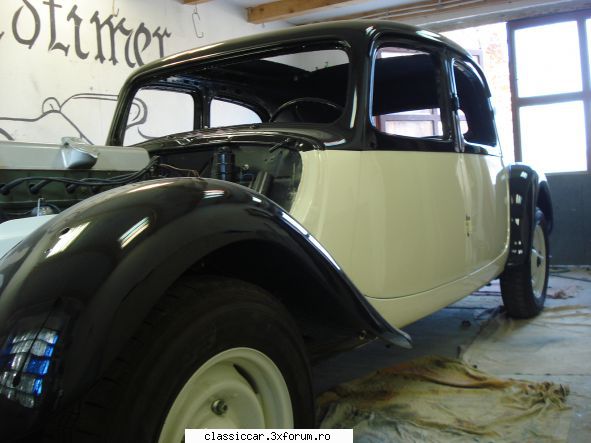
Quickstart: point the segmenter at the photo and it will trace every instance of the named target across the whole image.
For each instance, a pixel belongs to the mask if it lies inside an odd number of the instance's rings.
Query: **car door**
[[[395,40],[383,40],[375,52],[372,83],[373,89],[371,108],[373,140],[371,149],[362,151],[359,158],[359,193],[356,211],[356,224],[352,262],[348,274],[363,293],[372,298],[389,299],[425,293],[463,278],[472,264],[471,251],[466,231],[467,203],[464,160],[453,140],[449,94],[449,83],[443,68],[444,55],[429,47],[417,48],[417,44]]]
[[[487,282],[502,270],[509,240],[508,211],[508,176],[503,161],[494,123],[493,112],[490,102],[488,90],[479,71],[471,61],[454,59],[451,63],[452,87],[457,106],[454,117],[458,121],[456,139],[458,140],[464,161],[466,178],[467,214],[467,224],[471,254],[470,272],[476,286]]]

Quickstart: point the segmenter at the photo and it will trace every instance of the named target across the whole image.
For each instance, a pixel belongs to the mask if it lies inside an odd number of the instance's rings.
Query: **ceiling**
[[[283,20],[295,25],[334,20],[356,18],[388,19],[428,27],[435,30],[446,30],[548,14],[591,8],[591,0],[418,0],[274,0],[225,0],[244,8],[247,21],[254,23],[266,23],[279,20]],[[177,0],[187,4],[195,4],[219,0]]]

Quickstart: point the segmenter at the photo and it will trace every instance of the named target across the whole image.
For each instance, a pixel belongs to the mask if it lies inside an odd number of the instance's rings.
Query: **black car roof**
[[[150,63],[135,71],[127,81],[130,82],[146,75],[157,75],[160,71],[187,63],[204,61],[222,54],[246,51],[255,48],[270,47],[302,41],[341,40],[350,42],[357,41],[369,41],[382,34],[388,33],[444,45],[463,57],[470,57],[469,53],[452,41],[439,34],[412,26],[388,21],[364,20],[348,20],[300,26],[261,33],[207,45],[165,57]]]

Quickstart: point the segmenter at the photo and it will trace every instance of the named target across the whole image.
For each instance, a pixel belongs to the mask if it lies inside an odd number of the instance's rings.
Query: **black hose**
[[[124,174],[106,179],[96,178],[74,179],[62,177],[51,177],[41,176],[25,177],[13,180],[5,184],[0,187],[0,193],[4,195],[8,195],[12,189],[23,183],[31,181],[39,181],[31,187],[31,192],[36,193],[50,182],[54,182],[63,183],[67,185],[76,187],[78,186],[91,187],[113,186],[126,184],[141,178],[145,174],[158,163],[160,157],[153,156],[150,161],[142,170],[131,173]]]

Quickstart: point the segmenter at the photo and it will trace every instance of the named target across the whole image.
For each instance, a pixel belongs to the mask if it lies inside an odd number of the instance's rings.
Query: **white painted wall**
[[[95,143],[103,143],[114,110],[116,95],[127,76],[141,63],[145,63],[165,55],[231,38],[288,26],[284,21],[267,25],[253,25],[246,22],[244,9],[225,0],[218,0],[200,5],[196,13],[194,6],[184,5],[178,0],[1,0],[0,6],[0,139],[59,143],[61,136],[82,136]],[[104,60],[100,60],[99,40],[97,36],[97,24],[110,19],[115,31],[114,59],[111,58],[110,32],[106,24],[101,31],[102,49]],[[162,51],[158,34],[162,35],[165,30],[170,34],[162,37]],[[76,38],[77,31],[79,46],[77,51]]]

